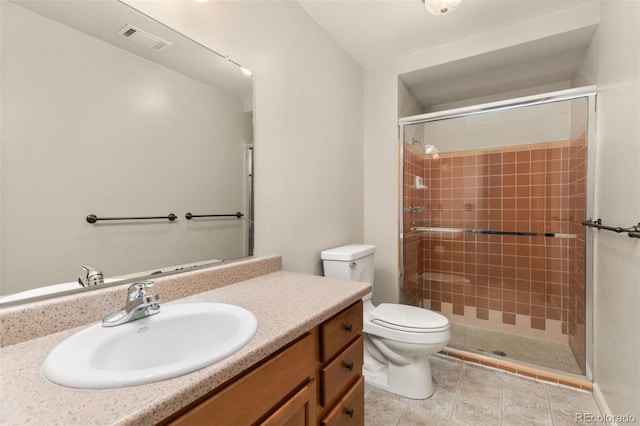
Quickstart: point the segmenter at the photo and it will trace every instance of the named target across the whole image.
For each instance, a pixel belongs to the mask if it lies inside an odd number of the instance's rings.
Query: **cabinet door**
[[[279,404],[293,391],[313,377],[313,364],[308,361],[313,360],[317,349],[316,334],[310,333],[247,374],[172,421],[170,426],[210,426],[249,425],[253,424]]]
[[[315,418],[316,390],[316,382],[312,380],[296,393],[263,422],[259,424],[263,426],[311,426]]]

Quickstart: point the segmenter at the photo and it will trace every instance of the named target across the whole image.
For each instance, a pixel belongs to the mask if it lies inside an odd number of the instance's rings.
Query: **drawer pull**
[[[348,409],[346,409],[345,412],[349,417],[353,418],[354,414],[354,410],[350,408]]]
[[[350,371],[353,371],[354,364],[352,362],[348,362],[346,363],[345,364],[345,368]]]
[[[348,332],[352,332],[353,330],[353,325],[351,324],[347,324],[346,326],[345,324],[344,330]]]

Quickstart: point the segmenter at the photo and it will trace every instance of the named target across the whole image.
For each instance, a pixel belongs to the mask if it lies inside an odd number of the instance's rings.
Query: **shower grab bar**
[[[451,228],[429,227],[412,227],[411,231],[433,232],[450,233],[456,233],[460,232],[484,235],[495,235],[518,236],[527,236],[531,237],[538,236],[554,238],[576,238],[577,234],[557,233],[548,233],[544,232],[540,233],[536,232],[503,231],[477,229]]]
[[[177,219],[176,215],[172,213],[168,214],[170,215],[164,216],[159,216],[137,217],[98,217],[94,214],[87,215],[86,220],[87,222],[92,224],[98,221],[103,221],[126,220],[148,220],[163,219],[173,221]]]
[[[636,225],[627,228],[617,227],[608,226],[603,224],[601,219],[599,218],[594,221],[590,219],[583,221],[582,225],[593,228],[616,232],[617,233],[627,233],[630,238],[640,238],[640,222]]]
[[[190,220],[193,218],[217,217],[235,217],[239,219],[245,215],[241,212],[237,212],[233,214],[219,214],[199,215],[195,215],[189,212],[185,214],[185,219]]]

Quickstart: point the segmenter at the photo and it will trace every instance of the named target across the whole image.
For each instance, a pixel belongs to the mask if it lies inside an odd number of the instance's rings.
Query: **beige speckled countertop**
[[[151,425],[160,421],[238,374],[361,298],[371,290],[370,284],[336,280],[315,276],[280,271],[183,298],[170,303],[203,302],[218,302],[239,305],[254,313],[258,320],[258,330],[251,342],[230,357],[195,372],[172,379],[146,385],[110,390],[78,390],[57,385],[44,378],[41,372],[41,365],[48,352],[64,339],[82,329],[85,325],[5,347],[0,350],[0,425],[30,424],[35,425]]]

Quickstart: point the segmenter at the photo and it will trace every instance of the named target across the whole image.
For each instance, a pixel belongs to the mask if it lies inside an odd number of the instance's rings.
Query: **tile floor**
[[[534,338],[497,332],[452,323],[452,337],[449,344],[451,347],[476,351],[480,350],[490,354],[496,350],[506,353],[507,358],[580,375],[582,373],[568,345]]]
[[[397,396],[366,384],[365,391],[365,426],[425,426],[429,425],[444,426],[462,426],[485,425],[491,426],[548,425],[576,425],[576,413],[600,414],[594,398],[589,392],[538,381],[438,354],[431,357],[435,392],[431,398],[426,400],[413,400]]]

